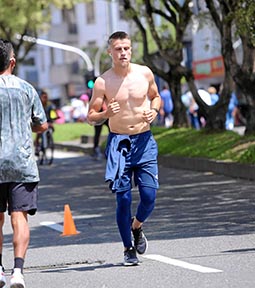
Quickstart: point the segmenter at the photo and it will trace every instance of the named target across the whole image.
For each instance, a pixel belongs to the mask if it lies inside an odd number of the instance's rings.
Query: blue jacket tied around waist
[[[119,181],[121,181],[121,177],[123,174],[125,166],[125,158],[126,154],[130,151],[131,146],[131,142],[129,136],[130,135],[122,135],[111,133],[109,136],[106,152],[105,152],[107,159],[106,169],[105,176],[105,180],[106,182],[110,181],[110,189],[114,192],[119,185]]]

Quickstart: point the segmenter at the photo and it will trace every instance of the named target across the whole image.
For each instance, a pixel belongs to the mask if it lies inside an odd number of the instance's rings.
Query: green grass
[[[54,124],[55,131],[54,132],[54,141],[57,142],[65,142],[74,140],[79,139],[82,135],[93,136],[94,134],[94,127],[86,123],[67,123],[63,124]],[[107,135],[108,131],[107,127],[104,124],[103,128],[102,135]]]
[[[168,154],[177,156],[206,158],[224,161],[229,161],[242,163],[255,164],[255,136],[241,136],[232,131],[227,131],[219,133],[209,133],[204,130],[197,131],[197,130],[187,128],[173,129],[169,129],[153,126],[152,131],[157,142],[158,143],[159,155],[163,155]],[[55,142],[64,142],[79,139],[83,135],[94,136],[94,127],[89,125],[86,123],[67,123],[65,124],[54,124],[55,129],[54,138]],[[107,127],[103,126],[102,135],[107,135],[108,131]]]
[[[177,156],[205,158],[226,161],[254,164],[255,162],[255,136],[241,136],[232,131],[227,131],[219,133],[208,133],[207,131],[203,130],[198,131],[193,129],[168,129],[153,127],[152,130],[158,144],[159,154],[162,155],[168,154]]]

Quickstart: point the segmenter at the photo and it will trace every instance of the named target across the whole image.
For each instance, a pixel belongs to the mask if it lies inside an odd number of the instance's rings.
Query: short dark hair
[[[113,39],[114,40],[119,39],[121,40],[126,39],[130,39],[129,35],[126,32],[122,31],[116,31],[118,32],[114,32],[113,35],[112,33],[108,39],[108,45],[110,45]]]
[[[43,95],[46,95],[48,98],[48,94],[45,90],[41,90],[40,94],[40,98],[42,98]]]
[[[0,72],[2,72],[6,70],[9,66],[10,62],[11,52],[13,51],[13,47],[10,41],[6,40],[0,39]]]

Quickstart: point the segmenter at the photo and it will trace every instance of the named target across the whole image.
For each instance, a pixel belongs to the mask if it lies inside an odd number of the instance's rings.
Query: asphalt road
[[[25,264],[25,277],[27,288],[75,287],[80,288],[116,288],[133,287],[159,288],[163,287],[184,288],[250,288],[255,286],[255,276],[254,272],[255,262],[254,205],[255,201],[254,182],[227,177],[207,172],[189,171],[160,167],[160,187],[157,197],[156,207],[150,218],[143,226],[149,242],[149,249],[145,255],[139,257],[141,264],[136,267],[123,267],[123,250],[115,221],[115,200],[104,181],[104,160],[96,161],[88,155],[73,153],[57,152],[55,161],[52,166],[40,166],[41,175],[39,209],[37,215],[29,218],[31,229],[31,241]],[[3,261],[8,279],[12,266],[12,235],[8,217],[6,217]],[[63,225],[65,203],[69,205],[76,228],[80,233],[74,236],[62,237],[60,231]],[[137,190],[134,188],[133,199],[134,207],[138,200]]]

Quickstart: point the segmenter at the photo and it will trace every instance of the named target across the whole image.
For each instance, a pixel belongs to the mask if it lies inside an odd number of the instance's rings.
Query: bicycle
[[[54,157],[54,147],[53,132],[53,128],[51,127],[49,127],[47,131],[43,132],[40,136],[39,141],[39,151],[37,152],[39,165],[41,165],[45,164],[50,165],[53,163]]]

